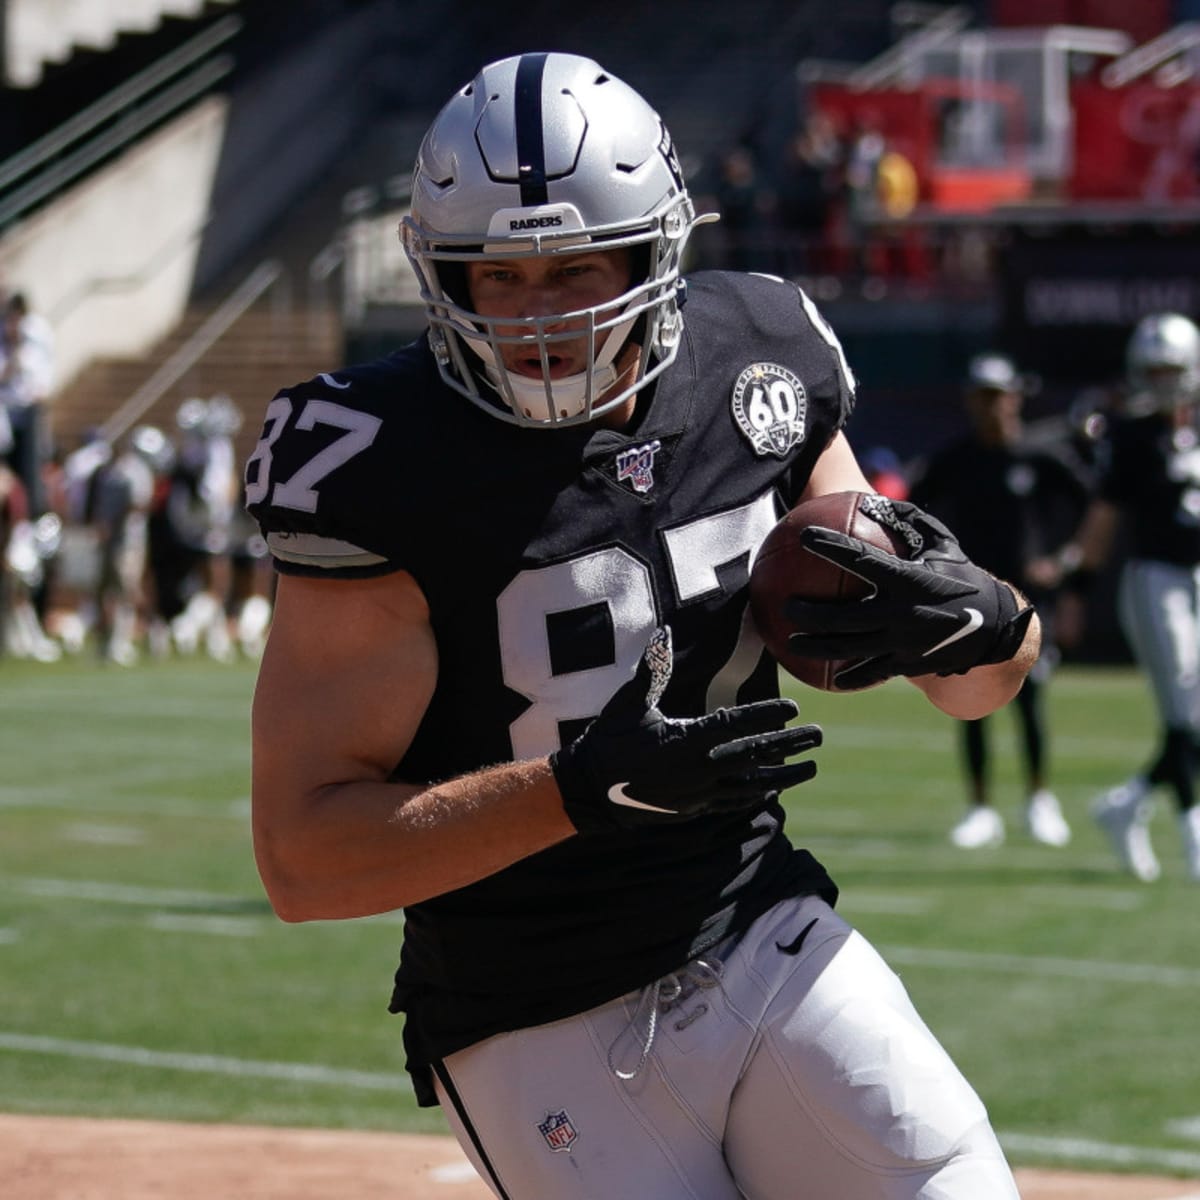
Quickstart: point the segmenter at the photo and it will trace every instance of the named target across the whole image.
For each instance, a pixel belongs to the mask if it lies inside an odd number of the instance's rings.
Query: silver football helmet
[[[129,438],[129,447],[157,472],[168,473],[174,464],[175,452],[174,447],[165,433],[158,426],[142,425],[133,429]]]
[[[1188,317],[1175,313],[1158,313],[1143,317],[1135,327],[1126,348],[1126,366],[1130,395],[1128,407],[1140,411],[1169,408],[1191,403],[1200,398],[1200,330]]]
[[[972,357],[968,364],[965,384],[967,392],[1014,392],[1023,394],[1029,390],[1029,381],[1019,373],[1011,359],[997,352],[985,352]]]
[[[590,59],[562,53],[528,53],[489,64],[445,105],[425,135],[413,174],[411,212],[401,223],[401,239],[418,277],[439,372],[449,385],[494,416],[516,424],[556,427],[586,422],[622,403],[673,362],[681,337],[679,270],[687,239],[698,222],[671,139],[660,117],[636,92]],[[475,312],[465,286],[465,263],[580,252],[581,246],[603,250],[629,246],[636,267],[628,291],[603,305],[549,316],[498,319]],[[555,342],[588,340],[588,367],[577,375],[551,380],[548,365]],[[505,343],[535,347],[542,364],[542,379],[515,375],[505,369],[500,350]],[[632,336],[641,342],[640,364],[620,389],[614,360]]]

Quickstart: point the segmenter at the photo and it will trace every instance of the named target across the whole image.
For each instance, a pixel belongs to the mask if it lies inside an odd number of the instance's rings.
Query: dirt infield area
[[[372,1200],[489,1200],[490,1196],[452,1140],[443,1137],[329,1131],[0,1115],[0,1194],[7,1200]],[[1200,1200],[1200,1183],[1171,1179],[1023,1170],[1017,1172],[1023,1200]]]

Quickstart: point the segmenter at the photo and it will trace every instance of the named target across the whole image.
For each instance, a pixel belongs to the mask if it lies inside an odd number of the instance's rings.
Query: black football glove
[[[788,601],[786,612],[797,628],[788,642],[793,653],[808,658],[854,660],[837,674],[835,683],[846,690],[868,687],[896,675],[961,674],[978,665],[1008,661],[1021,645],[1035,610],[1030,606],[1020,607],[1011,589],[968,559],[949,530],[935,518],[907,502],[891,502],[898,519],[909,528],[909,545],[921,545],[911,559],[900,558],[842,533],[814,526],[799,535],[805,548],[865,580],[875,591],[859,601],[814,602],[795,597]]]
[[[669,627],[662,627],[654,633],[633,678],[619,689],[579,737],[549,757],[568,817],[583,834],[665,824],[698,815],[763,805],[786,788],[814,777],[817,765],[810,761],[787,764],[784,759],[822,744],[819,726],[784,727],[799,711],[791,700],[777,699],[720,709],[695,719],[666,718],[657,706],[672,671],[672,649]]]

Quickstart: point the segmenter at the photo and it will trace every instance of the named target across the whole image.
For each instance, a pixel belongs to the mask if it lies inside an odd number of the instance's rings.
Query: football
[[[891,553],[907,557],[910,551],[887,499],[876,494],[850,491],[822,495],[794,506],[769,532],[752,563],[749,588],[750,607],[755,626],[772,656],[790,674],[807,685],[825,691],[842,692],[833,679],[846,663],[841,660],[807,659],[789,651],[788,638],[793,628],[785,613],[785,603],[790,596],[808,600],[853,602],[870,592],[866,581],[804,548],[798,536],[803,529],[817,526],[841,532]]]

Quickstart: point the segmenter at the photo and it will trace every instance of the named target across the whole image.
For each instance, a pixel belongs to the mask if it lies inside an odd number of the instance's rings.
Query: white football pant
[[[493,1037],[450,1057],[436,1069],[439,1098],[463,1149],[497,1196],[507,1200],[1008,1200],[1019,1200],[1015,1183],[977,1095],[918,1015],[900,981],[866,940],[819,898],[806,897],[777,904],[747,931],[659,984],[566,1020]]]

